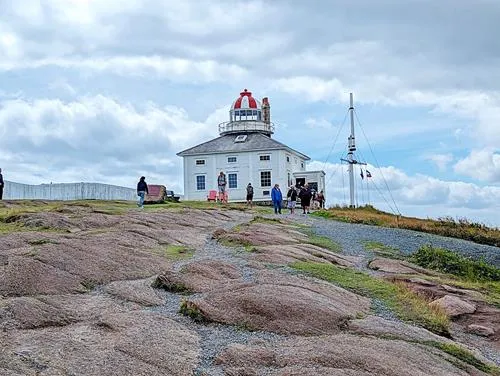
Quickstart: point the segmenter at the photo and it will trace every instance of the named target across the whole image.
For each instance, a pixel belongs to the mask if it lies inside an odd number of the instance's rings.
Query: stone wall
[[[82,200],[86,199],[109,200],[137,200],[136,190],[132,188],[96,183],[68,183],[52,184],[30,185],[6,181],[5,184],[3,200],[26,199],[59,200]]]

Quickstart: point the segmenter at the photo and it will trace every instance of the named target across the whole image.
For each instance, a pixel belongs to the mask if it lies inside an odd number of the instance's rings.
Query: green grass
[[[366,250],[374,253],[379,256],[395,259],[401,260],[405,258],[399,249],[395,247],[388,246],[380,242],[372,241],[363,241],[363,245]]]
[[[43,238],[45,239],[40,239],[29,241],[28,240],[28,244],[32,245],[32,246],[36,245],[51,244],[58,244],[58,242],[54,240],[50,239],[49,239]]]
[[[163,247],[156,252],[168,259],[176,261],[191,258],[194,254],[194,250],[184,245],[176,245],[170,244]]]
[[[181,305],[180,303],[179,313],[192,319],[197,322],[203,323],[208,321],[207,319],[202,313],[199,309],[194,303],[187,300],[182,300]]]
[[[307,236],[309,237],[304,241],[309,244],[310,244],[329,250],[333,252],[339,253],[343,250],[340,244],[335,242],[329,238],[328,237],[312,234]]]
[[[465,280],[474,282],[479,281],[487,281],[500,282],[500,269],[494,266],[489,264],[483,260],[473,260],[448,250],[434,247],[429,245],[420,248],[408,258],[412,262],[422,267],[457,276]]]
[[[432,341],[428,341],[423,343],[423,344],[434,347],[442,351],[467,364],[471,365],[477,369],[484,372],[488,374],[497,376],[500,375],[500,368],[493,365],[487,364],[480,360],[476,358],[474,354],[467,350],[455,344]]]
[[[305,262],[297,262],[290,265],[294,269],[305,272],[313,276],[333,283],[339,286],[364,296],[381,300],[390,309],[402,320],[414,323],[440,335],[449,335],[449,321],[445,313],[440,310],[428,306],[428,301],[424,298],[408,289],[404,284],[391,282],[373,277],[367,274],[350,269],[340,268],[332,264]]]

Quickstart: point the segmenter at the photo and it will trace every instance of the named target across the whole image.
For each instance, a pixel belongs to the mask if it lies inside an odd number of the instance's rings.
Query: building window
[[[196,165],[205,165],[205,160],[201,159],[202,160],[196,160]]]
[[[259,157],[260,161],[270,161],[270,155],[260,155]]]
[[[196,184],[197,190],[205,190],[205,175],[197,175],[196,178]]]
[[[269,196],[270,195],[270,191],[266,190],[264,191],[263,192],[263,196]]]
[[[289,164],[290,161],[290,157],[288,156],[286,156],[286,160]]]
[[[261,187],[270,187],[271,185],[271,171],[261,171]]]
[[[228,163],[233,163],[237,162],[237,157],[228,157],[228,160],[227,158]]]
[[[301,163],[301,168],[304,168],[304,163]]]
[[[237,174],[235,173],[232,173],[228,174],[228,187],[231,189],[236,189],[237,187]]]

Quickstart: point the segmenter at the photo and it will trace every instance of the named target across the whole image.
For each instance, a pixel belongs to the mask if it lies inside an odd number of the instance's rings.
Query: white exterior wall
[[[293,172],[305,170],[305,161],[299,155],[283,150],[273,150],[269,151],[260,151],[233,153],[224,153],[183,157],[184,167],[184,200],[206,200],[209,190],[217,190],[217,178],[221,170],[225,173],[228,182],[227,189],[230,201],[246,201],[246,186],[250,182],[254,188],[254,201],[270,200],[270,192],[274,184],[278,183],[282,189],[283,195],[288,184],[288,172],[293,179]],[[261,187],[261,171],[271,171],[271,185],[267,187]],[[205,175],[205,190],[197,190],[196,176]],[[237,188],[229,188],[229,176],[232,172],[237,174]],[[270,155],[270,161],[260,161],[260,155]],[[228,157],[236,157],[237,161],[233,163],[228,162]],[[196,165],[196,160],[205,160],[205,165]],[[269,195],[263,195],[264,191],[269,191]],[[287,162],[286,156],[289,156],[290,162]]]

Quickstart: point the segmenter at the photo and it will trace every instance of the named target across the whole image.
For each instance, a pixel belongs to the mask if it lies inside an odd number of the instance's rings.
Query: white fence
[[[109,200],[137,200],[136,189],[97,183],[66,183],[52,184],[30,185],[6,181],[5,183],[3,200],[28,199],[57,200],[82,200],[86,199]]]

